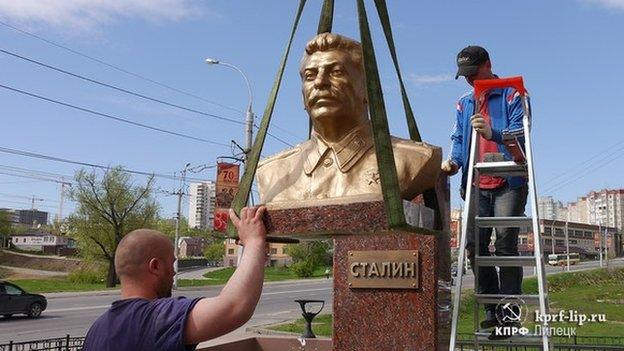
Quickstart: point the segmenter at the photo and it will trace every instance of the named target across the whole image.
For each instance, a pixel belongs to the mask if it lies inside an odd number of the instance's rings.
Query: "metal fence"
[[[6,344],[0,344],[0,351],[81,351],[83,346],[84,337],[70,337],[70,335],[66,335],[66,337],[49,339],[45,339],[22,342],[14,342],[12,341]]]
[[[572,336],[570,337],[551,337],[555,351],[573,351],[577,350],[594,351],[612,351],[617,350],[624,351],[624,337],[592,336]],[[527,343],[511,345],[503,340],[499,342],[488,341],[487,345],[479,345],[479,351],[534,351],[543,350],[540,343],[531,344]],[[474,335],[470,334],[462,334],[458,334],[457,350],[462,351],[475,351]]]

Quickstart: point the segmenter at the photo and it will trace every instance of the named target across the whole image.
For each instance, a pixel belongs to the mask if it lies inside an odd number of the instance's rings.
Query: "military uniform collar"
[[[336,162],[338,167],[342,173],[348,172],[357,162],[373,145],[370,123],[368,122],[355,128],[339,141],[334,143],[325,141],[319,134],[314,131],[312,133],[310,143],[310,149],[307,154],[307,158],[304,165],[304,171],[309,177],[315,169],[323,162]],[[323,161],[328,158],[332,161]]]

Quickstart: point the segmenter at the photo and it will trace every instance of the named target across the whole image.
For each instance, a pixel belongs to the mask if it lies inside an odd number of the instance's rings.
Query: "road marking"
[[[299,290],[281,291],[277,292],[263,293],[262,296],[273,295],[279,294],[296,293],[306,292],[317,291],[331,290],[334,288],[328,287],[326,288],[311,289],[303,290]]]
[[[48,309],[44,311],[48,313],[51,312],[62,312],[77,311],[95,309],[103,309],[108,308],[112,305],[109,304],[107,305],[88,306],[80,307],[69,308],[55,309]]]
[[[275,316],[283,314],[288,314],[293,312],[288,310],[287,311],[283,311],[272,313],[267,314],[267,316]]]

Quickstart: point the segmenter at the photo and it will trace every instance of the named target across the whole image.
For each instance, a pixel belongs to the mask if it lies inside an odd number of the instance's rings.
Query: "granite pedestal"
[[[334,239],[334,251],[333,350],[347,351],[382,350],[447,350],[450,327],[451,297],[450,256],[448,232],[413,228],[393,229],[389,228],[382,200],[338,204],[317,203],[310,206],[297,208],[269,208],[266,219],[269,235],[316,239],[330,237]],[[354,288],[348,284],[349,275],[348,254],[353,251],[383,251],[388,250],[407,250],[417,253],[418,263],[417,288]],[[425,207],[406,203],[406,216],[420,225],[428,221]]]

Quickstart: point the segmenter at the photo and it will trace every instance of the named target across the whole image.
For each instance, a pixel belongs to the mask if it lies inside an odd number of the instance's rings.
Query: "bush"
[[[76,270],[75,270],[68,275],[68,280],[73,283],[82,283],[95,284],[103,282],[105,280],[106,276],[105,272],[100,269],[95,269],[82,267]]]
[[[305,261],[300,261],[292,264],[291,267],[292,270],[298,278],[307,278],[312,276],[314,272],[315,268],[315,263],[311,260],[303,260]]]

